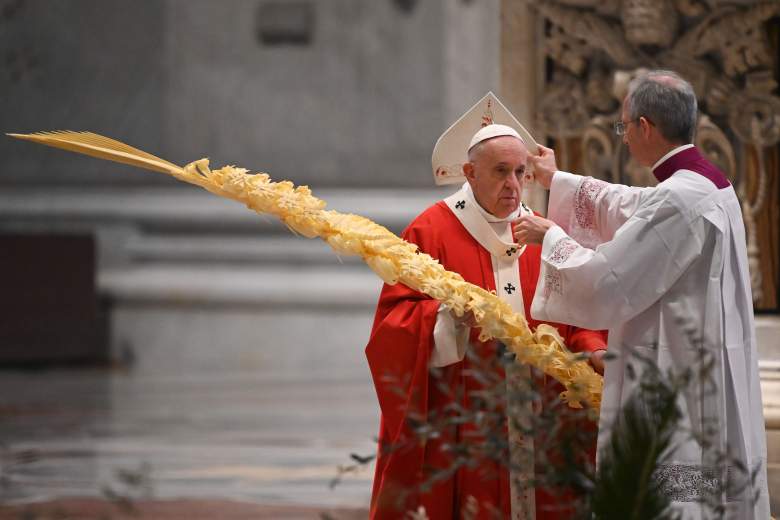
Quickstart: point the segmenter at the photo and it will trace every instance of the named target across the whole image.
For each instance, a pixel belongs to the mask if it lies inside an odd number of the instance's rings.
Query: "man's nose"
[[[520,176],[514,174],[510,175],[509,175],[505,183],[505,187],[512,189],[515,188],[519,189],[521,184],[521,177],[523,176],[518,177]]]

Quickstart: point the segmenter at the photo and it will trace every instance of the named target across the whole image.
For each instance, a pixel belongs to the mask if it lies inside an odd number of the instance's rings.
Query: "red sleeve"
[[[440,303],[399,283],[393,286],[385,284],[382,289],[370,338],[365,350],[385,425],[392,440],[397,440],[407,417],[410,413],[427,413],[428,364],[433,345],[433,332]],[[418,244],[422,251],[436,256],[435,240],[431,239],[424,220],[419,223],[415,221],[402,235],[405,240]]]
[[[597,331],[570,326],[569,329],[569,336],[567,339],[567,346],[570,351],[575,352],[592,352],[598,350],[602,350],[607,348],[607,330]]]
[[[439,305],[436,300],[416,298],[412,290],[400,285],[383,287],[376,319],[366,350],[366,354],[383,417],[392,438],[396,439],[410,410],[422,413],[426,410],[425,398],[427,394],[428,362],[433,344],[432,334]]]

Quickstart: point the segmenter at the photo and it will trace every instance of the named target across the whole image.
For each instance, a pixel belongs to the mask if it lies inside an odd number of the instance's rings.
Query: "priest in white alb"
[[[766,442],[745,235],[739,202],[727,177],[705,159],[693,143],[698,107],[692,86],[672,71],[651,71],[632,81],[615,129],[639,164],[651,167],[660,184],[652,188],[626,187],[557,170],[552,150],[541,147],[539,155],[529,157],[541,185],[550,190],[548,219],[533,215],[520,216],[514,230],[519,243],[542,243],[542,269],[531,309],[533,319],[563,322],[594,329],[609,328],[608,353],[599,429],[599,452],[607,444],[621,405],[628,399],[644,366],[639,357],[649,360],[663,373],[674,373],[712,361],[702,380],[687,386],[677,401],[682,415],[671,453],[654,474],[675,510],[686,519],[709,518],[713,498],[729,519],[768,519],[769,513]]]

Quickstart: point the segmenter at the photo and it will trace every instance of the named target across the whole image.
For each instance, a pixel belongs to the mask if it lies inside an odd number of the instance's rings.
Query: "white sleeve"
[[[616,230],[626,222],[636,211],[647,188],[639,188],[610,183],[590,177],[586,177],[557,170],[552,179],[547,217],[564,229],[568,235],[585,247],[594,248],[599,244],[611,240]]]
[[[440,368],[463,360],[469,339],[469,334],[470,328],[457,323],[446,305],[440,304],[433,333],[434,339],[434,346],[430,361],[431,366]]]
[[[688,221],[673,206],[661,205],[638,213],[626,222],[609,242],[602,243],[595,250],[581,246],[558,226],[549,229],[543,241],[541,270],[530,314],[536,320],[560,322],[593,329],[608,329],[619,323],[624,323],[652,305],[668,290],[701,253],[702,243]]]

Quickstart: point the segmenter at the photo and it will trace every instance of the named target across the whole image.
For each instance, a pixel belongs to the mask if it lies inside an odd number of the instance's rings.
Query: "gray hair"
[[[694,138],[697,119],[697,100],[692,86],[675,72],[666,70],[654,70],[641,75],[630,82],[626,102],[626,108],[629,119],[633,121],[644,116],[657,126],[662,136],[670,142],[683,144],[692,143]]]
[[[469,162],[475,162],[477,157],[481,152],[484,147],[484,143],[487,141],[480,141],[468,150],[467,154]]]

